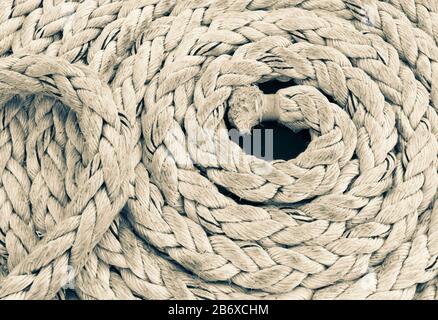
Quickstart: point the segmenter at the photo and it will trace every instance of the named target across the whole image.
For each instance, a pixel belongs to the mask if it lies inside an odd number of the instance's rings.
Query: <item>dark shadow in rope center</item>
[[[228,117],[224,117],[226,125],[229,130],[229,136],[231,140],[238,144],[243,151],[247,154],[255,156],[266,161],[279,160],[289,160],[295,158],[306,149],[311,140],[309,130],[303,130],[295,132],[278,122],[274,121],[265,121],[253,127],[250,134],[240,134],[229,122]],[[264,94],[272,94],[281,89],[296,85],[294,81],[290,81],[284,82],[276,80],[271,80],[266,82],[257,84],[259,88]],[[231,192],[221,186],[217,186],[221,193],[233,199],[239,204],[258,205],[258,203],[239,198]]]
[[[257,85],[260,90],[264,93],[267,94],[271,94],[275,93],[279,90],[285,88],[291,87],[297,85],[297,84],[294,80],[284,81],[279,81],[274,79],[264,82],[258,83]]]
[[[230,139],[239,145],[240,147],[245,153],[267,161],[278,160],[289,160],[295,158],[306,149],[311,140],[310,135],[308,130],[302,130],[298,132],[295,132],[279,123],[274,121],[270,121],[268,122],[262,122],[251,129],[251,134],[238,134],[236,129],[231,129],[229,132]],[[228,128],[232,127],[227,123]]]
[[[277,122],[263,122],[252,129],[252,135],[242,135],[242,138],[238,145],[247,153],[268,161],[277,160],[289,160],[295,158],[307,148],[311,138],[308,130],[302,130],[298,132],[295,132],[281,124]],[[251,140],[251,150],[245,148],[249,143],[245,145],[246,139]]]
[[[295,132],[278,122],[274,121],[266,121],[259,124],[251,129],[251,134],[239,134],[230,124],[227,117],[225,117],[226,124],[229,130],[230,139],[239,145],[246,154],[253,155],[259,158],[267,161],[278,160],[289,160],[296,157],[305,150],[310,142],[310,135],[308,130],[304,130]],[[272,80],[257,84],[260,90],[266,94],[272,94],[281,89],[297,85],[293,80],[285,81],[274,80]]]

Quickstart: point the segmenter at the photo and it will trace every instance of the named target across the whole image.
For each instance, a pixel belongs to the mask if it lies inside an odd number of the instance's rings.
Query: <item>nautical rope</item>
[[[0,0],[0,298],[11,299],[380,299],[438,299],[438,253],[438,0],[83,0]],[[292,159],[267,161],[245,153],[229,136],[230,128],[246,134],[263,121],[276,121],[294,131],[308,130],[312,139],[304,151]],[[257,85],[272,80],[287,81],[289,87],[265,94]]]

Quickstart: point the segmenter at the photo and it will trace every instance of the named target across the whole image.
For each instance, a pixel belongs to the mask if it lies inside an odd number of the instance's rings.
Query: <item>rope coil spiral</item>
[[[0,0],[0,299],[124,299],[438,299],[438,0],[95,0]],[[268,161],[245,153],[230,137],[227,121],[242,134],[264,121],[276,121],[295,131],[309,130],[311,140],[305,151],[293,159]],[[273,94],[264,94],[256,85],[273,79],[294,84]]]

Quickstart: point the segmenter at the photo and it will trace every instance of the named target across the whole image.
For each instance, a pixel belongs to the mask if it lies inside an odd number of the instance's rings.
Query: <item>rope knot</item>
[[[280,113],[279,102],[277,94],[264,94],[261,90],[254,86],[249,87],[241,87],[236,89],[233,93],[230,99],[230,108],[228,112],[228,117],[232,125],[233,125],[242,133],[249,133],[251,128],[263,121],[276,120],[280,120]]]

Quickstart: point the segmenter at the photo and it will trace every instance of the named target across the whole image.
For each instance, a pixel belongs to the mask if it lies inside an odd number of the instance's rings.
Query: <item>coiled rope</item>
[[[0,298],[19,299],[69,298],[72,290],[80,299],[235,299],[438,299],[438,176],[438,0],[193,0],[91,0],[79,1],[45,0],[0,0],[0,288]],[[312,139],[306,149],[294,159],[267,161],[247,154],[229,138],[226,119],[243,134],[264,120],[275,120],[294,130],[308,129]],[[264,94],[256,84],[275,79],[295,83],[272,94]]]

